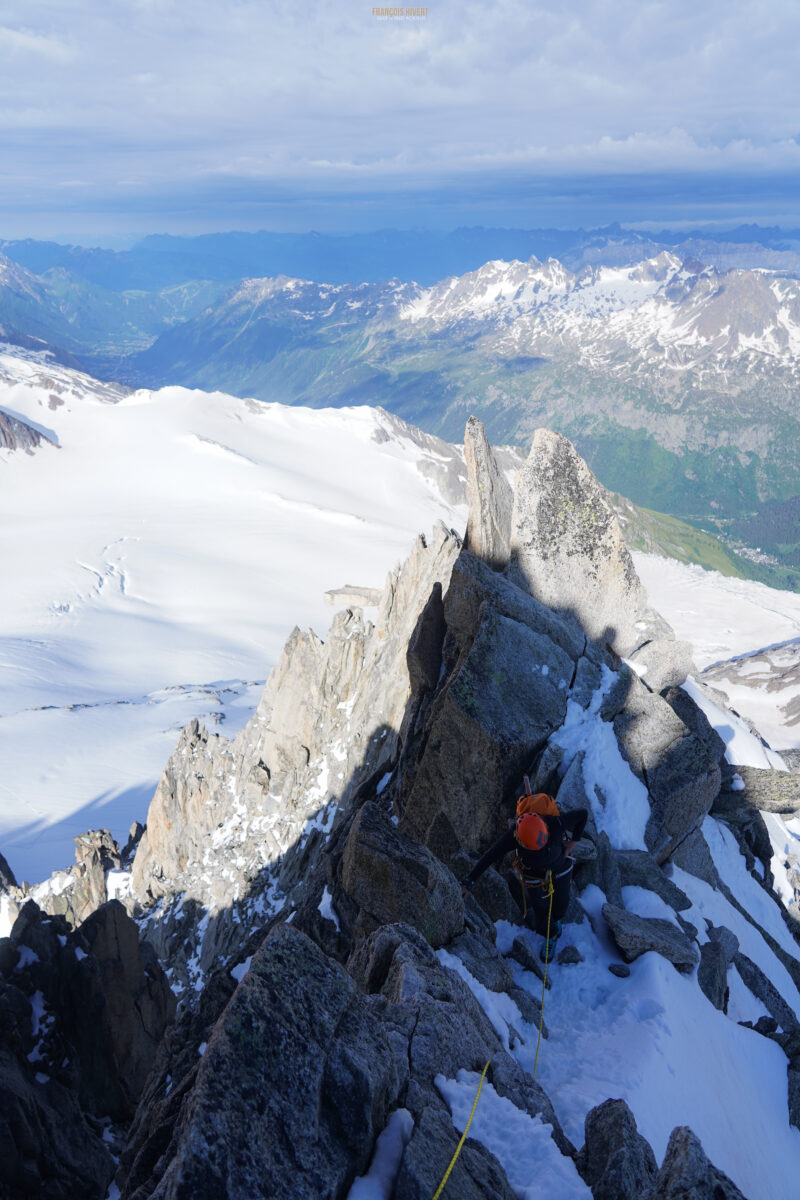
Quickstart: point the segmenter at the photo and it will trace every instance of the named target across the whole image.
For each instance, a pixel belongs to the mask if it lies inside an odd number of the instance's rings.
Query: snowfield
[[[437,469],[432,454],[398,433],[399,422],[376,409],[306,410],[175,388],[125,395],[37,356],[0,355],[0,408],[44,429],[57,445],[41,445],[33,455],[0,449],[0,479],[13,501],[0,531],[0,664],[4,681],[0,706],[0,750],[4,766],[0,792],[0,846],[19,880],[35,881],[74,861],[72,838],[89,827],[107,827],[124,843],[131,821],[145,819],[150,798],[182,727],[195,716],[231,735],[246,722],[288,635],[296,623],[324,635],[333,614],[323,592],[346,584],[382,588],[387,572],[406,556],[414,537],[440,519],[463,530],[467,510],[450,506],[419,468]]]

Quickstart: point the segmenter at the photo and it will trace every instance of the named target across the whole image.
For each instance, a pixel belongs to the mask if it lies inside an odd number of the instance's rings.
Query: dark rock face
[[[174,1017],[176,1002],[162,970],[149,946],[140,942],[136,927],[118,901],[113,900],[100,907],[79,929],[89,956],[79,963],[79,983],[73,994],[75,1039],[84,1067],[81,1084],[81,1099],[85,1105],[121,1118],[132,1116],[154,1062],[158,1046],[165,1029]],[[109,1075],[117,1081],[118,1089],[109,1089]],[[114,1065],[113,1075],[109,1071],[109,1063]]]
[[[169,1165],[152,1194],[157,1200],[288,1196],[311,1200],[338,1197],[355,1175],[365,1171],[374,1139],[386,1123],[390,1103],[399,1092],[402,1065],[395,1062],[381,1002],[360,996],[350,976],[303,935],[280,925],[265,942],[218,1024],[201,1060],[193,1089],[186,1099],[169,1148]]]
[[[77,1195],[103,1199],[115,1167],[102,1138],[101,1120],[126,1121],[132,1116],[164,1030],[174,1011],[174,1001],[163,972],[147,949],[139,943],[136,927],[117,901],[100,908],[81,930],[71,931],[64,917],[47,917],[30,900],[23,908],[0,955],[2,975],[0,989],[0,1115],[0,1194],[70,1200]]]
[[[427,942],[406,925],[383,926],[358,944],[345,970],[292,925],[276,925],[254,956],[248,971],[215,1026],[202,1057],[176,1089],[181,1093],[169,1111],[165,1099],[138,1151],[138,1163],[152,1165],[144,1177],[135,1164],[121,1193],[126,1198],[167,1200],[227,1196],[239,1200],[283,1196],[298,1198],[341,1197],[369,1162],[375,1139],[397,1107],[406,1108],[413,1119],[413,1131],[403,1154],[393,1195],[434,1194],[458,1140],[450,1115],[432,1080],[440,1072],[453,1079],[460,1068],[479,1071],[489,1056],[491,1085],[518,1106],[552,1124],[559,1146],[571,1151],[546,1096],[503,1050],[493,1028],[460,977],[442,968]],[[467,1196],[513,1197],[500,1166],[483,1147],[470,1143],[453,1175]]]
[[[710,1200],[747,1200],[733,1182],[713,1165],[707,1157],[699,1140],[688,1127],[677,1127],[671,1134],[666,1153],[653,1190],[647,1194],[647,1200],[694,1200],[706,1197]]]
[[[27,1065],[8,1043],[15,1031],[4,1023],[0,1050],[0,1194],[12,1200],[72,1200],[77,1196],[91,1200],[103,1200],[114,1171],[114,1164],[95,1128],[91,1127],[80,1107],[75,1092],[50,1078],[44,1084],[28,1069]]]
[[[656,1158],[648,1142],[638,1132],[633,1114],[623,1100],[609,1099],[591,1110],[587,1115],[585,1123],[585,1145],[578,1159],[579,1170],[592,1190],[593,1200],[639,1200],[655,1182],[658,1171]]]
[[[368,801],[359,811],[351,827],[342,858],[342,887],[371,922],[372,927],[401,921],[418,929],[434,947],[440,947],[463,930],[464,916],[460,888],[454,877],[432,853],[396,830],[373,802]]]
[[[444,617],[441,582],[436,581],[430,596],[422,612],[409,642],[406,659],[412,692],[416,694],[424,689],[431,690],[437,685],[441,669],[443,645],[446,628]]]
[[[404,801],[401,828],[447,861],[460,850],[483,850],[488,839],[497,836],[504,822],[497,803],[516,783],[536,752],[563,719],[566,709],[566,691],[575,667],[566,652],[545,633],[489,606],[470,603],[480,591],[486,568],[479,563],[464,589],[461,579],[454,580],[445,599],[445,618],[453,631],[451,594],[455,589],[455,627],[464,644],[458,663],[438,693],[429,713],[422,752]],[[541,625],[537,606],[522,604],[519,613]],[[505,590],[490,584],[489,596]],[[466,554],[461,561],[464,566],[473,562]],[[478,622],[470,629],[470,618]]]
[[[652,950],[660,954],[682,971],[689,971],[698,963],[700,956],[696,947],[683,932],[667,920],[658,918],[643,918],[611,904],[603,904],[602,913],[610,929],[615,942],[627,962],[632,962],[642,954]]]
[[[788,1065],[788,1097],[789,1121],[794,1127],[800,1129],[800,1060],[795,1059]]]

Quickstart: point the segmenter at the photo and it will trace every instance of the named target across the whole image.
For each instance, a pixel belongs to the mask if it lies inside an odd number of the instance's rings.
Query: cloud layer
[[[0,23],[0,178],[5,212],[158,207],[158,197],[193,194],[198,204],[225,186],[267,196],[285,189],[415,190],[511,173],[535,178],[660,171],[782,173],[800,170],[796,48],[800,41],[800,7],[792,0],[586,0],[574,5],[526,0],[442,0],[428,5],[426,19],[382,20],[368,4],[237,0],[231,5],[183,0],[7,0]]]

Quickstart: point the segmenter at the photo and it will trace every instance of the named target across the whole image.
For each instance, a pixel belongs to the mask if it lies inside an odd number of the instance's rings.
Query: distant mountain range
[[[324,285],[287,278],[246,281],[198,316],[167,331],[147,349],[126,359],[118,376],[130,384],[156,386],[166,381],[310,406],[375,403],[449,440],[457,439],[470,412],[479,415],[497,442],[524,444],[539,424],[558,429],[572,439],[606,486],[651,509],[706,523],[763,550],[764,536],[753,542],[745,530],[761,529],[763,505],[786,504],[800,492],[796,447],[800,441],[797,398],[800,337],[800,282],[762,270],[720,270],[664,253],[631,267],[585,267],[575,274],[556,261],[488,262],[477,271],[424,288],[411,284]],[[797,537],[792,531],[771,541],[768,558],[790,569],[797,561]]]
[[[590,232],[461,230],[449,235],[385,233],[339,239],[314,235],[232,234],[190,239],[148,238],[126,254],[30,242],[1,244],[8,257],[0,258],[0,332],[11,344],[55,346],[57,357],[105,379],[148,388],[175,384],[309,407],[376,404],[447,440],[459,440],[469,413],[481,416],[493,441],[526,445],[534,428],[543,424],[567,434],[606,486],[642,506],[696,523],[748,552],[779,586],[794,586],[800,575],[800,542],[794,517],[800,493],[798,379],[800,336],[800,233],[746,227],[718,238],[687,236],[672,251],[663,249],[662,235],[645,235],[616,227]],[[493,259],[426,285],[434,266],[516,246],[558,249],[563,258]],[[282,273],[256,278],[252,268],[291,262],[316,262],[315,280]],[[406,249],[403,278],[384,278]],[[414,281],[412,272],[427,249],[427,271]],[[356,282],[337,282],[348,266]],[[126,280],[138,289],[112,290]],[[252,278],[235,274],[248,265]]]
[[[56,269],[107,291],[158,291],[196,278],[230,285],[241,278],[287,275],[328,283],[377,282],[393,278],[430,285],[449,275],[461,275],[476,269],[488,261],[555,257],[573,271],[587,265],[629,265],[668,249],[682,258],[695,256],[721,269],[758,266],[793,272],[800,272],[800,231],[750,225],[716,233],[705,230],[644,232],[613,224],[594,230],[461,228],[453,231],[385,230],[351,235],[229,232],[190,237],[148,235],[126,252],[31,240],[0,240],[0,253],[36,275]]]

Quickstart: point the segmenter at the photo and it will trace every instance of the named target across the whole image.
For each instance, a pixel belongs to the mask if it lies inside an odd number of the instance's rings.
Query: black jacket
[[[578,809],[555,816],[543,816],[549,835],[548,841],[542,849],[534,850],[521,846],[515,838],[516,820],[509,828],[482,856],[462,882],[470,889],[489,866],[494,864],[511,851],[516,851],[520,859],[524,876],[542,880],[549,870],[556,874],[567,865],[563,847],[566,840],[578,841],[582,835],[588,816],[587,809]]]

